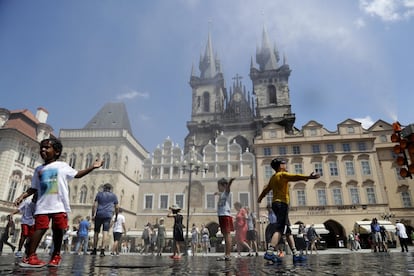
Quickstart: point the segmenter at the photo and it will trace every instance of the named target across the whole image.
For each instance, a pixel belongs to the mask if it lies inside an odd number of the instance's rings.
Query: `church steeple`
[[[286,133],[292,133],[295,120],[295,114],[291,112],[290,95],[288,82],[291,71],[287,63],[285,57],[281,66],[278,65],[279,59],[279,54],[275,45],[272,50],[266,29],[263,27],[262,38],[262,43],[261,47],[257,47],[256,54],[256,61],[259,66],[258,70],[251,63],[250,70],[250,77],[253,83],[253,93],[256,97],[256,114],[258,117],[259,127],[258,125],[259,134],[261,128],[270,123],[275,123],[285,127]]]
[[[278,52],[275,45],[273,51],[271,48],[267,32],[265,28],[266,27],[263,27],[262,38],[262,43],[261,48],[256,50],[256,59],[259,66],[260,71],[269,70],[274,70],[278,68],[278,60],[279,62]]]
[[[204,56],[201,56],[199,66],[201,73],[200,78],[205,79],[213,78],[218,74],[216,73],[220,73],[220,64],[219,59],[215,57],[212,44],[211,35],[209,31],[208,36],[208,38],[204,54]]]

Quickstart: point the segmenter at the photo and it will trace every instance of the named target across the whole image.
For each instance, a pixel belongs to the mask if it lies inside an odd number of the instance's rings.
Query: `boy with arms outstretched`
[[[283,234],[285,234],[293,255],[293,261],[304,261],[306,258],[297,251],[291,230],[288,215],[289,204],[290,200],[289,193],[289,182],[294,181],[306,181],[310,179],[317,179],[321,176],[318,174],[310,174],[309,176],[300,174],[292,174],[287,172],[286,167],[286,161],[277,158],[272,160],[270,165],[275,171],[275,172],[270,179],[268,185],[265,186],[258,198],[258,203],[271,191],[273,192],[272,205],[272,209],[276,216],[275,232],[273,233],[269,247],[264,256],[265,259],[274,262],[279,262],[280,258],[274,253],[274,250],[278,244]]]
[[[70,211],[68,182],[74,178],[80,178],[103,165],[103,161],[96,160],[91,167],[78,171],[69,166],[66,162],[58,161],[63,149],[61,141],[55,138],[49,138],[41,141],[40,146],[40,154],[45,163],[37,167],[33,175],[31,187],[15,200],[16,207],[27,197],[35,193],[37,194],[37,199],[35,211],[35,232],[30,240],[27,258],[24,259],[19,265],[23,267],[41,267],[47,264],[36,256],[36,250],[43,236],[49,228],[50,221],[52,221],[53,240],[54,248],[51,258],[48,264],[50,266],[59,266],[61,258],[60,253],[64,231],[68,226],[68,219],[67,215]]]

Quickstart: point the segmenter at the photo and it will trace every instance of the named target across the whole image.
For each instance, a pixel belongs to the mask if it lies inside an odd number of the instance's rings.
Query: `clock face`
[[[240,93],[236,93],[234,96],[234,100],[238,102],[241,100],[241,94]]]

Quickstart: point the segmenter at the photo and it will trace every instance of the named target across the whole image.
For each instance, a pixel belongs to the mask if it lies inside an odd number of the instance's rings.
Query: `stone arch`
[[[347,237],[346,232],[343,226],[338,222],[334,220],[330,219],[322,223],[326,226],[324,227],[330,232],[327,234],[323,234],[321,235],[326,242],[328,248],[335,248],[339,247],[339,244],[341,240],[346,248]]]

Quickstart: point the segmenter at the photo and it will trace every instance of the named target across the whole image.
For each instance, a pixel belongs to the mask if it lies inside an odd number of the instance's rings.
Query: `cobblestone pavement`
[[[0,259],[0,275],[149,275],[238,275],[242,276],[253,275],[305,275],[309,276],[330,275],[414,275],[414,254],[410,252],[400,252],[397,248],[388,253],[374,253],[369,250],[363,250],[355,252],[345,249],[328,249],[312,255],[308,255],[308,261],[301,263],[293,263],[291,255],[285,256],[281,264],[271,264],[263,259],[263,252],[257,257],[245,257],[237,258],[233,257],[231,261],[217,261],[216,259],[220,254],[210,254],[206,256],[184,256],[178,260],[172,260],[167,253],[162,257],[133,254],[122,255],[117,257],[109,256],[102,257],[98,256],[84,255],[63,254],[60,268],[22,268],[18,266],[18,259],[10,252],[4,252]],[[48,260],[49,256],[41,251],[38,256],[44,260]]]

